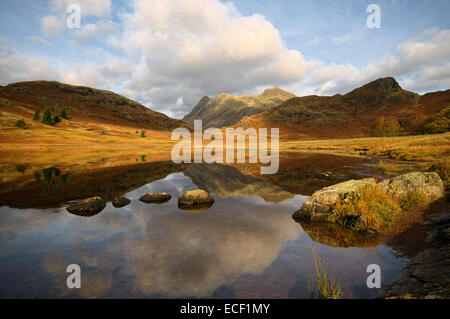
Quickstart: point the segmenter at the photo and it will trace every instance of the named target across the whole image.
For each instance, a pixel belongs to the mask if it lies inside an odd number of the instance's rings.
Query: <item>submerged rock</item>
[[[347,198],[352,196],[359,191],[362,187],[370,185],[376,185],[376,181],[373,177],[360,180],[351,180],[324,188],[315,192],[293,216],[295,220],[300,220],[316,222],[320,222],[329,221],[330,217],[333,213],[333,207],[339,199]]]
[[[104,209],[106,205],[106,203],[101,197],[97,196],[98,197],[94,197],[83,200],[68,207],[67,210],[69,212],[76,215],[83,216],[87,217],[96,215]]]
[[[210,207],[215,203],[214,198],[210,194],[203,190],[194,190],[192,191],[188,191],[183,195],[178,198],[178,206],[183,209],[190,210],[202,210],[206,209]]]
[[[123,207],[131,203],[131,202],[132,201],[127,198],[123,197],[113,198],[112,204],[114,207],[119,208]]]
[[[140,198],[139,200],[145,203],[158,203],[158,204],[167,202],[168,201],[171,199],[171,195],[167,193],[147,193],[141,197]]]
[[[444,196],[444,184],[442,180],[436,172],[414,172],[405,174],[389,179],[382,181],[377,185],[385,192],[396,197],[406,196],[410,191],[420,191],[426,194],[428,196],[429,203]]]

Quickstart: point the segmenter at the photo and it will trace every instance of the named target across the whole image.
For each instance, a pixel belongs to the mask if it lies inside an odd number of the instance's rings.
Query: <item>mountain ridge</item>
[[[227,93],[222,93],[213,98],[203,97],[191,111],[183,117],[183,121],[192,125],[195,119],[202,119],[204,128],[213,127],[218,127],[229,126],[234,124],[244,117],[260,113],[269,108],[278,105],[290,98],[295,97],[295,95],[276,87],[267,89],[262,93],[256,97],[251,95],[233,96]]]
[[[283,127],[283,131],[286,135],[299,138],[340,138],[374,136],[388,136],[406,134],[418,134],[423,133],[423,126],[433,116],[450,105],[450,90],[444,91],[432,92],[422,95],[402,89],[396,80],[392,76],[375,80],[355,89],[344,95],[339,94],[332,96],[319,96],[315,95],[292,98],[275,107],[268,109],[261,113],[245,117],[232,126],[237,127]]]

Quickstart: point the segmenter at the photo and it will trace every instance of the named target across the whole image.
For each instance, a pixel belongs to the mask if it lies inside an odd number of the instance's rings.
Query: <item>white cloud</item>
[[[300,51],[286,48],[277,29],[262,15],[243,16],[232,4],[213,0],[135,0],[129,11],[118,14],[118,21],[111,21],[111,1],[76,1],[87,8],[83,13],[97,16],[97,20],[82,25],[82,29],[69,32],[73,46],[83,53],[74,64],[64,66],[64,72],[44,60],[11,53],[1,57],[2,83],[14,80],[54,79],[65,82],[115,90],[152,108],[172,116],[182,118],[204,95],[213,96],[223,92],[234,94],[255,93],[263,88],[276,85],[292,91],[298,95],[344,93],[379,77],[394,76],[407,89],[419,92],[449,87],[450,77],[450,30],[430,29],[399,45],[396,51],[377,62],[359,69],[351,64],[338,64],[307,60]],[[71,0],[55,0],[51,2],[54,16],[45,17],[42,21],[44,34],[56,34],[61,31],[62,20],[56,17],[64,13],[64,8]],[[334,42],[350,41],[358,36],[336,38]],[[99,46],[93,46],[93,38],[98,39]],[[318,36],[310,45],[322,40]]]
[[[374,64],[368,64],[365,68],[359,69],[350,64],[344,65],[331,64],[327,65],[322,64],[311,73],[311,77],[307,82],[307,87],[302,88],[305,92],[321,94],[327,94],[344,93],[356,87],[381,77],[392,76],[402,80],[403,87],[409,90],[420,92],[442,88],[449,88],[450,80],[450,29],[441,30],[437,28],[426,30],[420,34],[399,45],[396,51],[392,54],[387,55],[380,61]]]

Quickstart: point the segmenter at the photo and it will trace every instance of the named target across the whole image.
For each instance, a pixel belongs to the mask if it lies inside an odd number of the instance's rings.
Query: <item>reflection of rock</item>
[[[351,196],[363,187],[369,185],[376,185],[376,180],[372,178],[368,178],[360,180],[351,180],[341,183],[324,188],[314,193],[304,204],[299,211],[296,212],[293,217],[296,219],[315,222],[320,221],[328,221],[333,212],[332,208],[338,199]]]
[[[130,204],[131,201],[127,198],[123,197],[118,197],[113,199],[112,204],[114,207],[119,208],[123,207],[129,204]]]
[[[139,200],[145,203],[158,203],[158,204],[167,202],[168,201],[171,199],[171,195],[167,193],[146,193],[146,194],[140,197]]]
[[[99,195],[108,202],[143,185],[165,178],[169,174],[183,170],[187,166],[184,164],[175,164],[172,162],[155,162],[151,163],[122,166],[97,168],[89,170],[70,171],[69,179],[66,171],[59,171],[55,169],[46,169],[42,178],[36,179],[33,171],[29,170],[29,175],[22,176],[21,179],[6,183],[0,184],[0,203],[15,208],[38,208],[60,207],[62,203]],[[47,183],[46,178],[46,174],[51,177]]]
[[[300,220],[296,220],[301,224],[302,228],[309,236],[314,241],[328,246],[337,247],[370,247],[377,246],[380,241],[376,234],[368,232],[355,232],[345,227],[330,223],[322,222],[307,222]]]
[[[76,215],[89,217],[97,214],[102,211],[105,207],[106,203],[102,198],[97,196],[98,197],[92,197],[74,204],[66,208],[71,213]]]
[[[273,185],[258,178],[243,174],[236,168],[232,166],[216,164],[200,164],[187,167],[183,172],[188,177],[200,188],[224,198],[236,195],[245,196],[252,196],[256,195],[262,198],[267,202],[279,203],[294,196],[294,194],[283,190],[281,187]]]
[[[386,192],[397,197],[405,196],[408,192],[413,191],[419,191],[423,192],[429,196],[429,200],[433,201],[444,196],[444,186],[443,182],[437,173],[433,172],[424,173],[420,172],[415,172],[411,173],[405,174],[392,178],[393,179],[388,179],[379,183],[379,187]]]
[[[183,195],[178,198],[178,206],[183,209],[190,210],[197,210],[201,211],[210,207],[214,204],[214,198],[210,194],[203,190],[194,190],[192,191],[188,191]]]

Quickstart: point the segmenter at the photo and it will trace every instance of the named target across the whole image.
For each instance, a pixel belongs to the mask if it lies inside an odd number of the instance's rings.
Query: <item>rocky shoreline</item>
[[[419,253],[408,262],[405,270],[406,272],[391,285],[383,288],[377,298],[382,299],[446,299],[450,298],[450,197],[447,193],[446,200],[442,200],[431,207],[429,213],[427,214],[425,224],[432,227],[427,239],[432,247]]]

